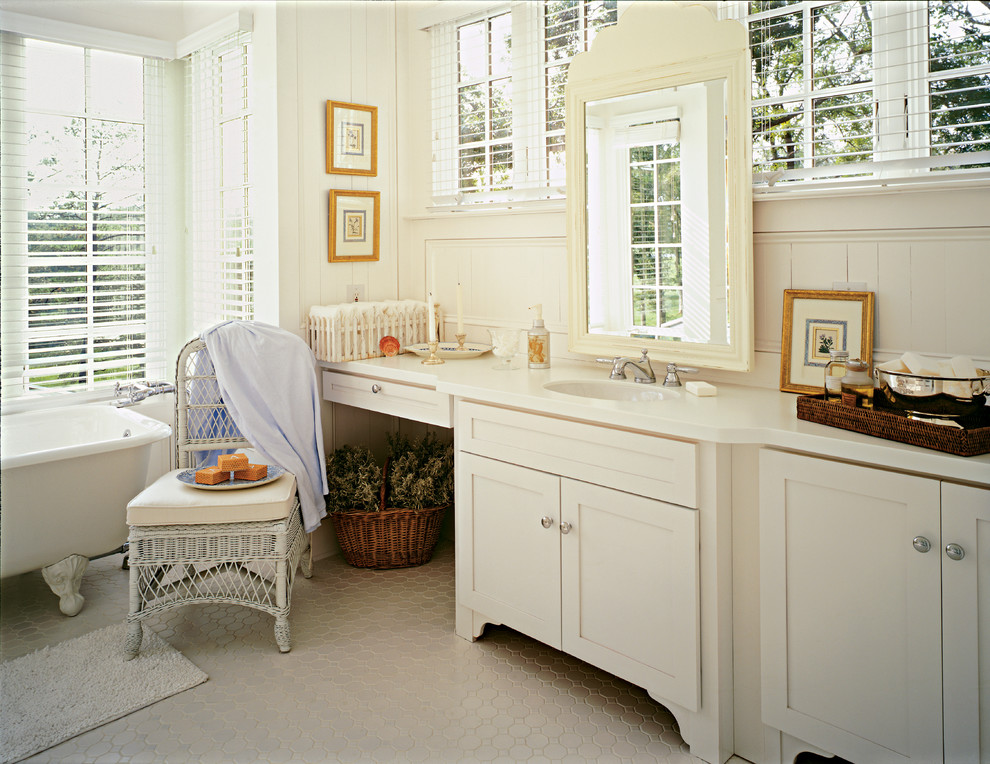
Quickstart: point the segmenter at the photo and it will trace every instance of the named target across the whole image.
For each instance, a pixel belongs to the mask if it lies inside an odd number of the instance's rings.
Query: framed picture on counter
[[[329,262],[379,261],[380,191],[330,190],[329,227]]]
[[[377,107],[334,101],[327,101],[327,173],[339,174],[377,176]]]
[[[784,290],[784,299],[781,356],[780,387],[781,391],[808,394],[821,394],[824,387],[824,369],[829,360],[831,350],[846,350],[850,359],[858,358],[871,364],[873,341],[874,292],[865,292],[817,290]]]

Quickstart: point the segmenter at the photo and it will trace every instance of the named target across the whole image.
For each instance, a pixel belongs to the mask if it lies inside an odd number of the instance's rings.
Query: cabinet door
[[[764,723],[853,761],[937,762],[942,760],[939,481],[778,452],[763,451],[760,468],[762,698]],[[914,539],[927,538],[932,551],[917,552]]]
[[[945,761],[952,764],[967,762],[990,762],[990,490],[942,483],[942,558],[943,606]]]
[[[561,491],[562,624],[563,650],[647,689],[654,696],[671,700],[691,710],[698,710],[700,695],[699,645],[699,551],[697,511],[585,483],[563,479]]]
[[[465,453],[459,453],[457,493],[457,595],[459,603],[498,623],[504,624],[556,648],[560,648],[560,598],[559,477]]]

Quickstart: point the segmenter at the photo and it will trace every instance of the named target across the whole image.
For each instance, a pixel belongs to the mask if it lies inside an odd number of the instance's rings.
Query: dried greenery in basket
[[[387,436],[389,459],[387,474],[387,505],[391,508],[420,509],[448,505],[454,500],[453,444],[441,442],[432,432],[419,439],[412,441],[400,434]]]
[[[329,512],[354,511],[379,511],[382,471],[368,447],[346,445],[337,449],[327,457],[327,479],[329,491],[327,498],[327,508]]]

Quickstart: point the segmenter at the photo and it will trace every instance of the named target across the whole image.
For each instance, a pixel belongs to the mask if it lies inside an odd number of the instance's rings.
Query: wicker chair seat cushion
[[[220,524],[279,520],[286,518],[295,505],[296,477],[288,472],[270,483],[239,490],[206,490],[190,487],[180,482],[176,477],[180,470],[174,470],[162,476],[130,501],[127,507],[127,524],[136,526]]]

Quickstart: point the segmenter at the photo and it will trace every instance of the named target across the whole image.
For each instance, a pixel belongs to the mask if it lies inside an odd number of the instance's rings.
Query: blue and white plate
[[[257,480],[249,480],[237,479],[225,481],[219,484],[211,485],[196,483],[195,478],[196,469],[181,470],[176,476],[178,480],[184,484],[194,488],[208,490],[230,490],[250,488],[266,484],[279,478],[285,473],[285,469],[276,465],[267,465],[267,477]]]

